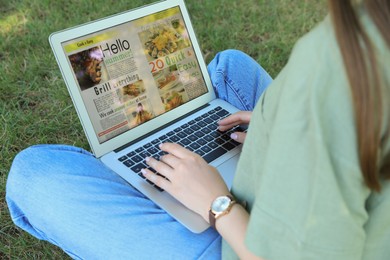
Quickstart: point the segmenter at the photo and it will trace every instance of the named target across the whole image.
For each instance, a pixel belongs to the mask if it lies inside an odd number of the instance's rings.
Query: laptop
[[[230,189],[239,155],[242,146],[229,138],[230,132],[222,133],[217,130],[217,121],[239,110],[224,101],[216,98],[188,13],[183,0],[166,0],[118,14],[102,19],[54,33],[48,39],[94,155],[106,165],[134,187],[148,197],[177,220],[194,233],[199,233],[210,227],[201,217],[188,209],[165,191],[145,179],[140,173],[141,169],[147,167],[144,160],[147,155],[158,159],[163,153],[157,146],[165,141],[177,143],[200,155],[209,163],[218,169]]]

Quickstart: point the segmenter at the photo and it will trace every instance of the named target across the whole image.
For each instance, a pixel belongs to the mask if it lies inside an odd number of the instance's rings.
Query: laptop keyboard
[[[220,107],[218,107],[186,123],[142,146],[117,159],[122,163],[136,173],[147,182],[158,190],[163,192],[163,190],[145,178],[141,172],[141,169],[146,168],[158,174],[155,170],[149,167],[145,162],[145,157],[152,157],[158,160],[162,155],[167,154],[159,149],[159,144],[166,142],[177,143],[201,156],[209,163],[224,154],[241,144],[229,138],[231,133],[237,131],[244,131],[238,127],[236,127],[225,132],[221,132],[217,130],[218,125],[217,122],[231,113]]]

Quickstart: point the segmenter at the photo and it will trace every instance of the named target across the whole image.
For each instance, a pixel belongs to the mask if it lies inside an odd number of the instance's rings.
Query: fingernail
[[[150,160],[150,157],[146,157],[145,160],[147,162],[151,161]]]
[[[159,148],[161,149],[163,145],[162,142],[160,145],[159,143]]]
[[[141,169],[141,173],[145,176],[147,173],[145,169]]]
[[[230,136],[232,139],[237,140],[238,136],[238,135],[234,133],[233,132]]]

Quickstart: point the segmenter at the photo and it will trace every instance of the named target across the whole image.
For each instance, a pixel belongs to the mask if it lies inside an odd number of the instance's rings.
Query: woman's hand
[[[169,143],[160,144],[160,149],[169,153],[161,157],[159,161],[152,158],[146,158],[146,163],[159,173],[160,175],[154,173],[147,169],[141,170],[145,177],[170,194],[187,207],[202,216],[208,223],[208,211],[213,200],[218,196],[231,194],[217,170],[211,166],[198,155],[177,144]]]
[[[224,181],[215,168],[209,165],[198,155],[177,144],[169,143],[165,143],[159,146],[164,151],[170,153],[161,157],[160,161],[147,157],[146,163],[158,172],[158,175],[147,169],[143,169],[142,172],[146,178],[165,190],[187,207],[202,216],[209,223],[208,214],[212,201],[219,196],[224,195],[231,195]],[[247,248],[244,242],[249,218],[248,212],[237,203],[232,209],[230,213],[219,219],[216,224],[218,231],[221,235],[230,245],[241,259],[260,259],[253,255]]]
[[[222,132],[230,129],[235,126],[243,124],[249,124],[251,118],[252,112],[246,111],[241,111],[227,117],[223,119],[218,122],[219,127],[217,128]],[[231,138],[240,143],[244,142],[246,137],[246,133],[244,132],[235,132],[231,134]]]

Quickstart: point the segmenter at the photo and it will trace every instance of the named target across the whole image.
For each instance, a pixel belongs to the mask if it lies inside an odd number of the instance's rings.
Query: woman
[[[389,0],[367,0],[360,3],[350,0],[329,0],[331,16],[298,42],[287,65],[264,93],[271,80],[267,73],[246,55],[236,51],[228,51],[218,54],[208,67],[218,95],[244,110],[252,110],[257,101],[255,112],[240,112],[219,122],[221,132],[237,124],[250,122],[248,134],[234,133],[231,137],[240,142],[245,142],[232,191],[228,190],[214,168],[208,165],[198,156],[175,144],[164,143],[160,148],[169,153],[159,161],[146,157],[147,163],[169,179],[168,181],[144,169],[144,175],[217,227],[198,235],[189,232],[141,194],[126,184],[85,151],[73,147],[59,146],[40,146],[25,150],[16,157],[7,183],[7,200],[14,222],[38,238],[47,240],[59,246],[74,258],[220,258],[222,254],[225,258],[314,259],[382,259],[389,256],[390,224],[387,214],[390,210],[390,184],[386,179],[389,175],[390,156],[389,123],[390,77],[386,70],[390,64]],[[220,195],[235,196],[232,200],[246,201],[246,206],[231,202],[221,210],[224,214],[217,218],[210,208],[217,209],[213,203]],[[220,236],[224,241],[221,249]]]

